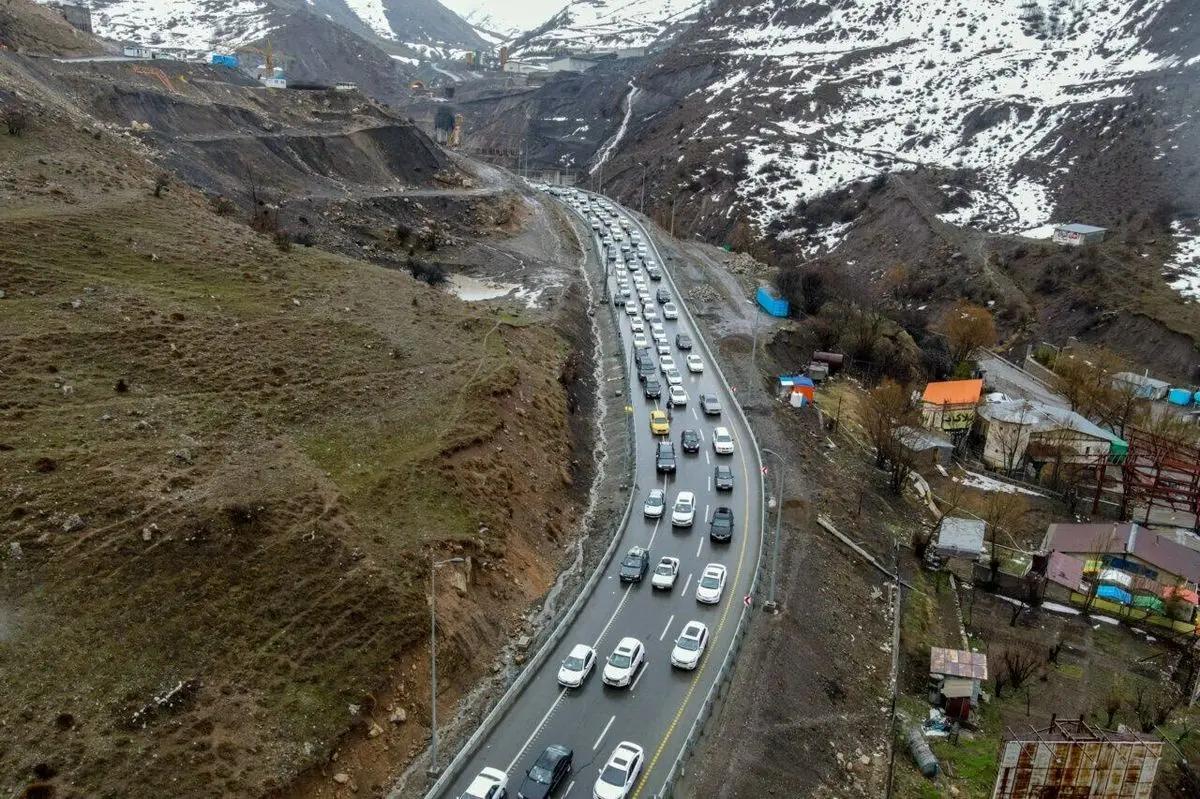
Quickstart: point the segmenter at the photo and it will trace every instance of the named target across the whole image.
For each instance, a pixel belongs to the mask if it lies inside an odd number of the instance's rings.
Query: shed
[[[1086,244],[1098,243],[1103,240],[1106,233],[1106,228],[1076,223],[1055,226],[1052,236],[1053,242],[1070,246],[1082,246]]]
[[[897,441],[914,456],[912,461],[919,465],[933,466],[940,463],[945,465],[953,460],[954,444],[950,440],[934,431],[908,426],[903,426],[896,429],[895,434]]]
[[[1120,372],[1112,375],[1112,382],[1116,387],[1122,384],[1131,386],[1135,388],[1137,397],[1152,400],[1161,400],[1167,397],[1170,387],[1168,382],[1149,377],[1148,375],[1129,372]]]
[[[789,314],[789,304],[787,300],[780,297],[773,290],[766,286],[759,286],[756,292],[755,298],[758,306],[772,316],[780,318],[786,318]]]
[[[929,699],[932,705],[945,705],[947,717],[963,721],[967,720],[971,710],[978,701],[981,683],[987,679],[987,657],[985,653],[936,647],[932,647],[930,655]]]
[[[788,399],[791,394],[802,394],[808,403],[812,403],[815,398],[814,382],[810,377],[799,375],[795,376],[779,376],[779,393],[781,399]]]
[[[943,557],[956,557],[975,560],[983,553],[986,524],[981,520],[945,516],[939,525],[937,538],[934,544],[935,553]]]

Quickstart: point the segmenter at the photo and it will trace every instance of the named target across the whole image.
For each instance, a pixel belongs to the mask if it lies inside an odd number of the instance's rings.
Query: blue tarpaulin
[[[760,286],[757,291],[756,298],[758,305],[769,314],[776,317],[786,318],[789,313],[789,305],[787,300],[774,296],[770,290],[764,286]]]
[[[1116,586],[1108,585],[1103,585],[1097,591],[1096,595],[1100,598],[1126,605],[1131,604],[1133,597],[1129,592]]]

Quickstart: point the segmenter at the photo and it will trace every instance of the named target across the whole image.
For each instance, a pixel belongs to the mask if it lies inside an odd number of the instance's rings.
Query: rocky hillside
[[[554,16],[515,40],[512,45],[514,53],[521,55],[538,55],[563,52],[582,52],[651,47],[692,22],[704,8],[710,4],[710,0],[568,0]]]

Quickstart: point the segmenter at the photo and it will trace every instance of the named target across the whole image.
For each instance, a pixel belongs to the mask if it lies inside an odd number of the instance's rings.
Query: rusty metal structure
[[[1049,728],[1018,735],[1012,733],[1003,746],[992,799],[1150,799],[1162,752],[1162,742],[1149,736],[1105,731],[1087,724],[1083,719],[1065,721],[1053,719]]]
[[[1129,449],[1125,454],[1100,458],[1084,467],[1094,478],[1092,513],[1096,514],[1103,494],[1108,493],[1116,496],[1121,520],[1132,519],[1135,508],[1144,508],[1143,524],[1148,523],[1152,509],[1157,507],[1186,512],[1200,519],[1200,448],[1136,429],[1129,429],[1126,434]]]

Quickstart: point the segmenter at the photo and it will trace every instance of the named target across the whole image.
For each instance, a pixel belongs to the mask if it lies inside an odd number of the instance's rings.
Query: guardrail
[[[759,482],[759,495],[762,500],[759,545],[752,579],[748,594],[752,600],[749,606],[744,605],[738,620],[734,638],[726,654],[716,678],[705,696],[699,711],[670,770],[662,789],[655,796],[659,799],[673,799],[675,782],[685,774],[687,764],[704,731],[704,727],[711,715],[716,702],[732,678],[733,669],[743,641],[747,633],[758,589],[767,531],[767,516],[765,506],[765,484],[758,442],[734,391],[713,355],[713,351],[681,296],[665,260],[650,237],[649,226],[644,219],[639,222],[658,259],[664,275],[680,301],[678,305],[687,317],[708,360],[728,394],[736,400],[732,404],[753,445]],[[779,497],[779,512],[782,512],[782,497]]]
[[[613,557],[627,525],[635,502],[636,493],[631,489],[624,513],[614,529],[608,546],[577,596],[548,635],[543,636],[537,645],[535,653],[526,663],[521,672],[492,708],[476,730],[460,748],[434,784],[425,794],[425,799],[437,799],[460,774],[465,765],[474,755],[480,743],[504,717],[565,635],[566,631],[595,589]],[[636,437],[632,415],[626,413],[626,433],[628,437],[631,456],[631,478],[636,475],[637,452]],[[619,334],[620,328],[619,317],[612,303],[606,302],[611,318]],[[631,376],[625,368],[624,379],[627,398],[632,402]],[[402,799],[394,789],[388,795],[388,799]],[[592,246],[580,239],[580,244],[588,248]],[[602,392],[603,383],[596,389]],[[620,347],[623,356],[624,343]],[[622,364],[627,362],[622,356]]]

